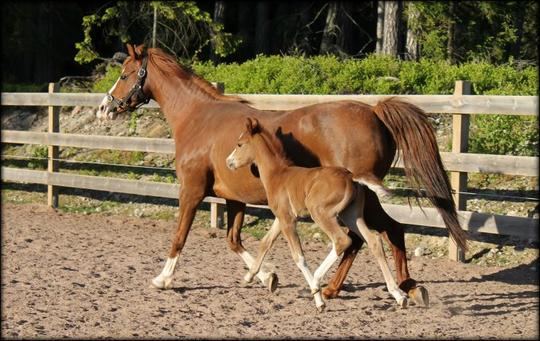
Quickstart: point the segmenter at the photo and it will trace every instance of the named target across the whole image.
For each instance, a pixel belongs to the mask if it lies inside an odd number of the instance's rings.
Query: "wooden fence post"
[[[59,133],[59,117],[60,107],[50,106],[48,108],[48,133]],[[59,165],[57,160],[59,155],[59,147],[50,145],[48,147],[48,165],[47,169],[49,173],[58,172],[59,168]],[[47,185],[47,202],[48,206],[54,208],[58,207],[58,187],[51,185]],[[54,93],[59,91],[59,83],[49,83],[48,92],[49,94]]]
[[[468,114],[453,114],[452,137],[452,153],[466,153],[468,149],[469,129],[470,115]],[[457,210],[466,210],[466,199],[464,195],[459,192],[467,191],[467,172],[451,172],[451,188],[455,191],[453,195]],[[449,258],[455,261],[464,261],[465,257],[464,251],[456,245],[452,238],[449,238]],[[462,95],[471,95],[471,83],[468,81],[460,81],[455,82],[454,96],[458,97]]]
[[[224,228],[224,217],[225,205],[213,202],[210,205],[210,226],[213,228]],[[220,93],[224,93],[224,84],[217,82],[212,82],[212,84]]]

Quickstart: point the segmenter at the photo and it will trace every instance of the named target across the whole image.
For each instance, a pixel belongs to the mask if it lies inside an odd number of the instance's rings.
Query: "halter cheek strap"
[[[107,95],[108,106],[111,111],[114,109],[118,108],[122,109],[126,111],[132,111],[149,102],[150,97],[145,94],[143,90],[144,83],[147,75],[147,67],[148,57],[146,51],[143,51],[144,54],[141,67],[137,73],[137,81],[123,99],[119,100],[110,94]],[[131,100],[134,95],[137,103],[135,105],[131,105]]]

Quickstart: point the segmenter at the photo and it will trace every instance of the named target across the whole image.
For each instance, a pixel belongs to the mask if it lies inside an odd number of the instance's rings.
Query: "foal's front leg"
[[[256,258],[252,264],[247,274],[245,275],[244,280],[248,283],[250,283],[255,275],[258,275],[260,270],[264,259],[267,253],[272,246],[274,242],[279,235],[281,231],[278,218],[276,218],[271,228],[270,229],[260,242],[258,254]]]
[[[231,200],[227,200],[227,239],[229,247],[232,251],[239,255],[248,268],[252,268],[255,260],[251,254],[242,245],[241,232],[244,216],[245,203]],[[278,285],[278,276],[272,271],[265,269],[265,264],[261,263],[259,272],[256,275],[264,285],[268,288],[270,292],[274,292]]]

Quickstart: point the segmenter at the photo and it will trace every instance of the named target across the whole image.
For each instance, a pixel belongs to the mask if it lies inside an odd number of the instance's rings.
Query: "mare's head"
[[[150,97],[146,79],[147,77],[147,70],[148,56],[146,48],[142,45],[136,46],[127,44],[129,56],[123,62],[121,75],[102,101],[99,107],[97,115],[100,118],[114,119],[119,112],[132,111],[149,101]]]
[[[261,127],[257,119],[250,117],[246,117],[245,128],[238,138],[237,143],[235,148],[227,158],[226,161],[228,168],[232,170],[252,164],[255,160],[255,151],[252,142],[254,135],[261,133]]]

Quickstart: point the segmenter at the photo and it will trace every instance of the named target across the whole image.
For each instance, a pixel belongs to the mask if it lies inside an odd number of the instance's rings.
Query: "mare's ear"
[[[252,135],[258,132],[260,129],[259,123],[257,119],[252,117],[247,117],[246,120],[246,127],[248,132]]]
[[[129,56],[133,59],[135,60],[136,59],[135,52],[133,45],[132,45],[128,43],[126,45],[128,52]]]
[[[135,47],[134,49],[138,59],[142,58],[144,54],[146,49],[144,44],[142,44],[140,45]]]

